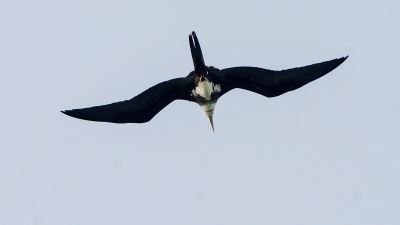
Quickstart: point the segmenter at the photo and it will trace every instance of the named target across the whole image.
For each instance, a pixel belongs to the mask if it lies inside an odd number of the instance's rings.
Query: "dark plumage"
[[[73,117],[86,120],[117,123],[142,123],[147,122],[152,119],[155,115],[171,102],[178,99],[191,101],[191,99],[187,93],[191,91],[190,88],[193,84],[193,79],[181,78],[172,79],[158,84],[150,88],[133,98],[132,99],[109,104],[100,106],[96,106],[88,108],[61,111],[66,114]]]
[[[213,126],[212,117],[215,105],[219,97],[231,90],[236,88],[240,88],[260,94],[267,97],[274,97],[301,87],[306,84],[328,73],[337,67],[348,58],[344,57],[310,65],[286,70],[276,71],[254,67],[238,67],[228,68],[220,70],[211,66],[209,67],[205,65],[199,42],[193,31],[189,39],[195,70],[185,77],[172,79],[158,84],[129,100],[94,107],[62,111],[65,114],[73,117],[86,120],[116,123],[142,123],[147,122],[152,119],[155,115],[170,103],[175,100],[185,100],[195,102],[202,106]]]

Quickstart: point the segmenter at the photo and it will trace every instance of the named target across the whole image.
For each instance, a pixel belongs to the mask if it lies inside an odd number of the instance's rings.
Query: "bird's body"
[[[172,79],[158,84],[148,89],[130,100],[99,106],[87,108],[63,111],[63,113],[76,118],[94,121],[118,123],[142,123],[147,122],[153,118],[157,113],[174,100],[185,100],[198,103],[202,108],[210,120],[213,130],[213,113],[218,99],[223,95],[232,89],[239,88],[254,92],[269,97],[274,97],[296,89],[330,72],[342,63],[347,57],[340,58],[324,62],[302,67],[279,71],[270,70],[254,67],[235,67],[220,70],[214,67],[205,65],[200,45],[194,32],[189,37],[189,41],[191,49],[195,70],[191,72],[185,77]]]
[[[206,78],[202,81],[200,81],[198,82],[196,87],[192,91],[192,95],[194,98],[199,97],[197,98],[202,98],[202,100],[207,102],[212,100],[212,95],[215,94],[219,93],[221,91],[221,87],[220,84],[212,83],[214,82],[210,81]]]

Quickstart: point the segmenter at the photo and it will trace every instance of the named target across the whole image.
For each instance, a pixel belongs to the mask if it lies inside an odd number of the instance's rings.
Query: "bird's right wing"
[[[160,83],[148,89],[130,100],[123,101],[110,104],[79,109],[61,111],[65,114],[76,118],[93,121],[117,123],[142,123],[147,122],[152,119],[155,115],[170,103],[175,100],[191,100],[190,95],[190,91],[193,85],[192,77],[187,77],[183,78],[178,78]]]
[[[266,69],[254,67],[236,67],[224,69],[220,71],[219,79],[220,79],[224,87],[222,91],[221,95],[235,88],[239,88],[251,91],[269,97],[274,97],[301,87],[306,84],[328,73],[345,61],[347,57],[344,57],[332,60],[306,66],[279,71],[268,70]]]

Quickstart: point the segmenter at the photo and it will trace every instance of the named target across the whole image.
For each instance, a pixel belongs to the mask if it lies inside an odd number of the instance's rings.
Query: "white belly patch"
[[[212,82],[208,81],[208,79],[203,80],[205,81],[200,81],[196,87],[196,88],[192,90],[192,95],[195,96],[200,96],[204,98],[206,100],[211,100],[211,94],[213,93],[217,93],[221,91],[221,87],[219,84],[215,84]]]

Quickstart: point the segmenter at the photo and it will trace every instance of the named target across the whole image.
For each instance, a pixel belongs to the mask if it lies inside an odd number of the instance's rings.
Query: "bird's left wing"
[[[301,67],[278,71],[269,70],[255,67],[234,67],[221,70],[218,77],[221,81],[224,87],[222,91],[221,95],[235,88],[239,88],[247,90],[269,97],[274,97],[301,87],[306,84],[328,73],[345,61],[347,57],[344,57],[332,60]]]
[[[142,123],[150,121],[155,115],[170,103],[175,100],[186,100],[191,101],[190,95],[190,91],[193,85],[192,77],[187,77],[183,78],[177,78],[160,83],[150,88],[133,98],[132,99],[115,103],[87,108],[62,111],[65,114],[76,118],[93,121],[117,123]]]

